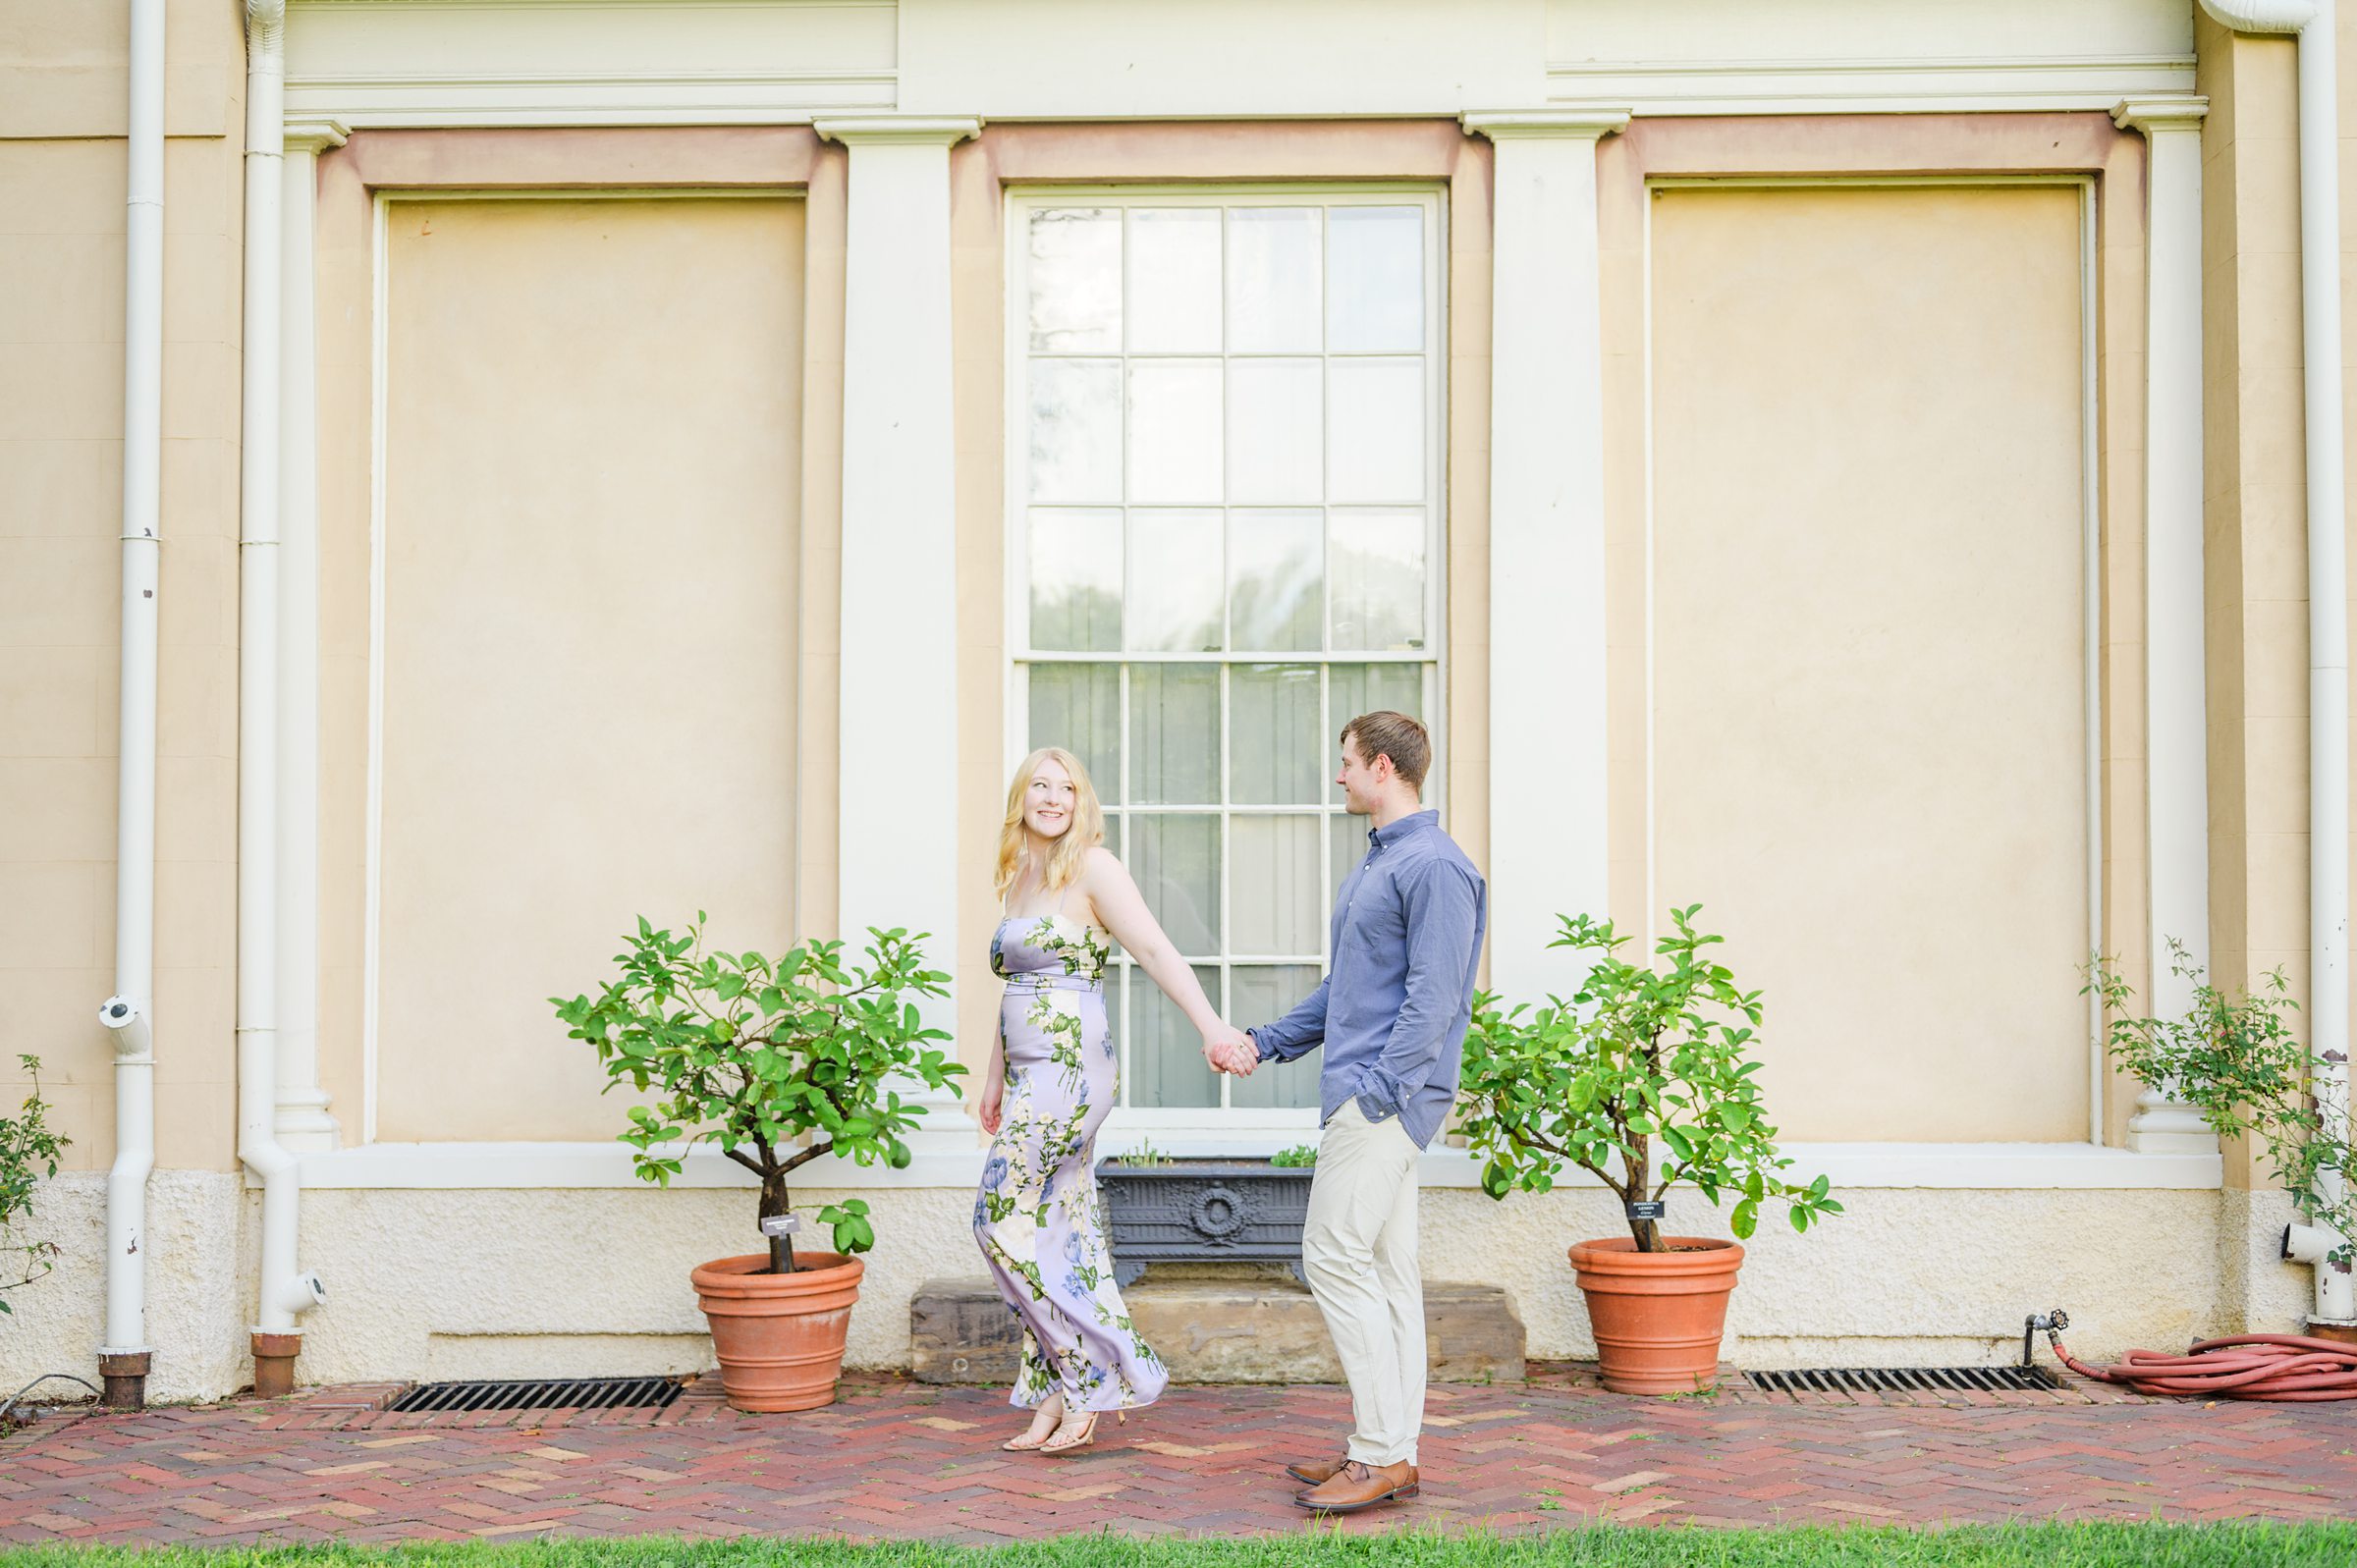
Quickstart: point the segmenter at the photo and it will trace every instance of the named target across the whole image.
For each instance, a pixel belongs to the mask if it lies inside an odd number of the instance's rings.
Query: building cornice
[[[329,117],[289,118],[284,125],[283,144],[287,152],[316,154],[344,144],[348,139],[351,128],[340,120]]]
[[[2122,100],[2110,110],[2113,123],[2124,130],[2136,130],[2149,135],[2156,131],[2199,131],[2207,113],[2208,98],[2196,95],[2134,97]]]
[[[1631,117],[1631,111],[1621,107],[1570,107],[1556,109],[1481,111],[1467,111],[1458,117],[1466,133],[1497,139],[1597,139],[1624,129]]]
[[[850,145],[927,145],[946,146],[981,135],[982,121],[976,117],[873,115],[869,116],[819,119],[812,122],[813,129],[823,138]]]

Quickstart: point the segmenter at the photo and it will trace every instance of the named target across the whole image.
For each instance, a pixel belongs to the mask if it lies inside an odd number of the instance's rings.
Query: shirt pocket
[[[1365,877],[1352,899],[1346,923],[1350,930],[1381,951],[1389,945],[1403,941],[1405,934],[1404,901],[1394,877],[1387,875]]]

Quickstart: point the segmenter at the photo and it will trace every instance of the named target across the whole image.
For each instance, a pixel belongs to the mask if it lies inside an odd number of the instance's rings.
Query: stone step
[[[1322,1316],[1310,1294],[1288,1277],[1234,1279],[1195,1277],[1159,1278],[1153,1271],[1124,1293],[1134,1323],[1178,1381],[1202,1383],[1336,1383],[1344,1380]],[[931,1279],[920,1287],[911,1304],[912,1374],[922,1382],[1013,1384],[1019,1350],[1020,1326],[987,1277]],[[1430,1378],[1438,1382],[1518,1382],[1524,1376],[1525,1330],[1502,1286],[1427,1280],[1424,1292]]]

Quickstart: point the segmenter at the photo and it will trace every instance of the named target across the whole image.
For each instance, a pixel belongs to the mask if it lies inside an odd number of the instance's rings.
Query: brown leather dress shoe
[[[1358,1511],[1380,1503],[1415,1497],[1419,1490],[1417,1467],[1406,1462],[1375,1468],[1356,1461],[1348,1461],[1326,1482],[1296,1494],[1295,1502],[1302,1507],[1325,1513],[1344,1513]]]
[[[1287,1467],[1287,1474],[1307,1487],[1319,1486],[1343,1469],[1347,1461],[1346,1457],[1328,1460],[1297,1462]]]

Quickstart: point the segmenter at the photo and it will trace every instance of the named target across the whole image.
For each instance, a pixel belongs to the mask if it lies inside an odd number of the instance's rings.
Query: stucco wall
[[[239,1176],[224,1172],[167,1169],[151,1177],[146,1197],[145,1264],[146,1326],[153,1353],[148,1398],[167,1402],[220,1397],[251,1382],[247,1331],[253,1321],[254,1256],[245,1237],[251,1226],[242,1217],[249,1205]],[[105,1316],[106,1178],[102,1172],[74,1172],[41,1184],[29,1220],[17,1232],[27,1240],[53,1240],[61,1250],[55,1271],[8,1293],[12,1314],[0,1320],[0,1377],[9,1394],[40,1374],[62,1371],[93,1381]],[[72,1383],[50,1383],[40,1389],[42,1398],[72,1398],[78,1392]]]
[[[115,828],[127,185],[125,7],[0,5],[0,1103],[13,1111],[27,1089],[17,1055],[37,1054],[54,1123],[74,1139],[69,1165],[100,1168],[113,1159],[111,1044],[95,1013],[115,986]],[[241,184],[242,38],[236,7],[173,0],[165,110],[162,527],[154,1010],[159,1166],[226,1169],[234,1142],[234,957]]]
[[[2289,38],[2233,36],[2199,17],[2200,86],[2211,106],[2204,127],[2204,351],[2206,367],[2234,366],[2233,374],[2209,373],[2205,394],[2206,575],[2213,970],[2226,988],[2255,985],[2280,967],[2294,999],[2305,1002],[2309,983],[2306,501],[2299,249],[2296,46]],[[2225,1178],[2229,1185],[2263,1190],[2271,1181],[2259,1152],[2244,1141],[2226,1148]]]
[[[2107,1359],[2133,1345],[2171,1350],[2204,1333],[2293,1328],[2306,1300],[2307,1272],[2275,1259],[2279,1196],[2197,1191],[1989,1191],[1845,1189],[1848,1214],[1804,1237],[1774,1221],[1755,1235],[1729,1314],[1726,1359],[1738,1366],[1985,1363],[2010,1358],[2024,1314],[2061,1304],[2071,1313],[2073,1353]],[[301,1260],[325,1280],[329,1303],[305,1318],[302,1381],[699,1370],[713,1362],[686,1274],[698,1262],[754,1248],[750,1188],[693,1190],[320,1190],[304,1197]],[[183,1399],[226,1395],[251,1379],[246,1348],[259,1197],[222,1176],[171,1173],[156,1178],[149,1310],[157,1351],[153,1397]],[[1616,1233],[1610,1195],[1586,1186],[1494,1202],[1475,1190],[1426,1188],[1420,1223],[1425,1277],[1506,1285],[1537,1358],[1592,1355],[1593,1343],[1564,1251],[1574,1240]],[[906,1366],[910,1298],[926,1279],[982,1275],[970,1234],[971,1191],[962,1188],[863,1190],[879,1220],[847,1354],[853,1368]],[[103,1296],[94,1244],[103,1222],[103,1180],[82,1175],[45,1190],[39,1228],[68,1245],[68,1267],[18,1296],[19,1315],[0,1344],[0,1380],[90,1365]],[[1726,1233],[1690,1194],[1679,1205],[1705,1233]],[[807,1210],[853,1193],[796,1192]]]
[[[2076,967],[2089,951],[2085,568],[2082,189],[2059,185],[1671,187],[1651,196],[1653,455],[1649,673],[1653,902],[1695,902],[1744,985],[1767,992],[1763,1085],[1792,1139],[2083,1140],[2088,1124],[2088,1020]]]
[[[376,1133],[386,1140],[607,1137],[620,1116],[582,1046],[567,1040],[545,998],[595,991],[636,916],[678,929],[709,909],[716,946],[783,950],[792,936],[802,210],[796,198],[401,200],[388,205],[382,766]]]

